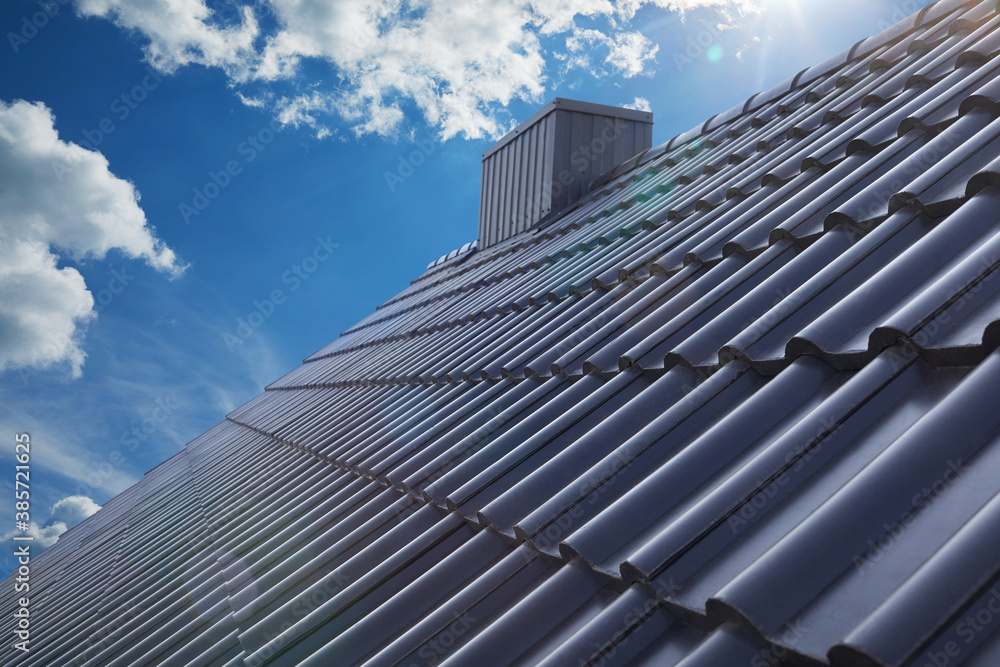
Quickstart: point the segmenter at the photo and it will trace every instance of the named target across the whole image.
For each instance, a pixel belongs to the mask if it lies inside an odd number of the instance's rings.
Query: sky
[[[925,0],[508,0],[504,2],[279,0],[7,0],[0,5],[0,459],[6,464],[0,475],[0,541],[0,576],[13,568],[15,435],[30,434],[30,531],[44,547],[160,463],[406,286],[429,262],[476,238],[481,152],[554,96],[653,111],[656,146],[929,5]]]

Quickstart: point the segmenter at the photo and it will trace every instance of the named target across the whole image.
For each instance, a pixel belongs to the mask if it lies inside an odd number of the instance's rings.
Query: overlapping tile
[[[434,262],[406,289],[123,493],[33,561],[37,630],[47,644],[27,655],[5,648],[3,664],[380,665],[547,664],[625,665],[810,664],[855,665],[998,664],[1000,655],[997,537],[1000,415],[993,405],[1000,372],[1000,129],[1000,17],[995,3],[944,0],[619,167],[595,181],[588,196],[553,222],[479,251],[471,244]]]

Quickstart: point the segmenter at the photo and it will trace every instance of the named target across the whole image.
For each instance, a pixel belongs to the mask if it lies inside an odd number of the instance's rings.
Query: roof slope
[[[1000,20],[995,3],[944,1],[623,166],[597,184],[588,200],[543,229],[437,263],[399,295],[174,456],[32,561],[34,649],[26,655],[4,647],[3,664],[380,665],[776,665],[1000,665],[1000,409],[1000,279]]]

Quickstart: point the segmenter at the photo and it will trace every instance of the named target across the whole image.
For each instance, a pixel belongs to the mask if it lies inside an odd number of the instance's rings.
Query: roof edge
[[[736,105],[729,110],[714,116],[687,131],[678,134],[664,144],[665,151],[669,151],[717,128],[723,124],[770,102],[776,97],[786,93],[842,67],[848,62],[896,39],[924,24],[936,21],[946,14],[968,3],[968,0],[939,0],[890,25],[875,35],[863,39],[819,64],[805,69],[774,86],[769,90],[756,93],[742,103]]]

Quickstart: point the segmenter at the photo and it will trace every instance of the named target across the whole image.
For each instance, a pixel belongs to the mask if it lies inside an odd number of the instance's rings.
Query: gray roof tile
[[[994,408],[1000,340],[1000,156],[996,2],[941,2],[603,174],[578,203],[546,225],[481,250],[472,242],[435,261],[403,291],[126,490],[32,561],[33,613],[46,644],[27,654],[3,648],[3,664],[184,664],[201,665],[458,664],[715,665],[743,664],[921,665],[945,654],[952,664],[993,666],[1000,658],[1000,631],[975,616],[995,618],[1000,414]]]

